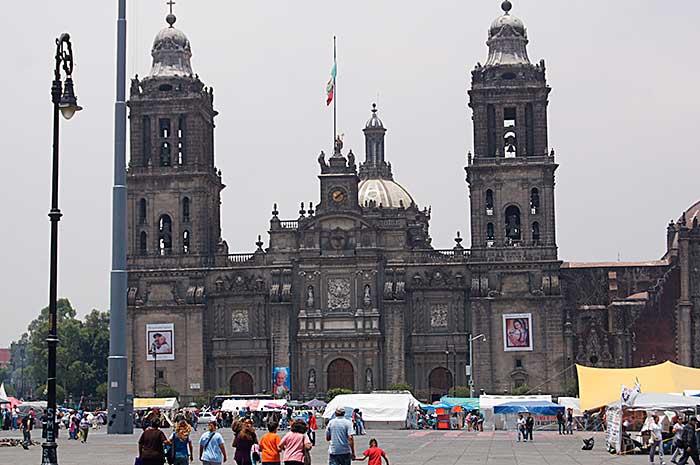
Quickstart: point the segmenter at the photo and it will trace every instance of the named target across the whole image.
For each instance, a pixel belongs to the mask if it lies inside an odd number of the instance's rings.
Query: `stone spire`
[[[166,17],[167,27],[163,28],[156,36],[153,43],[151,54],[153,58],[152,68],[149,74],[148,78],[181,76],[193,76],[191,64],[191,55],[192,57],[190,42],[184,33],[173,26],[177,18],[172,12],[172,4],[171,11]]]
[[[377,105],[373,102],[371,112],[373,113],[367,122],[363,131],[365,135],[365,162],[360,165],[359,175],[361,179],[373,178],[392,179],[391,166],[385,160],[385,139],[386,129],[377,114]]]
[[[528,42],[526,29],[522,21],[509,13],[513,6],[509,0],[505,0],[501,6],[505,13],[493,21],[489,30],[489,36],[487,42],[489,49],[489,55],[484,67],[491,67],[505,65],[529,65],[530,61],[527,54],[527,47]]]

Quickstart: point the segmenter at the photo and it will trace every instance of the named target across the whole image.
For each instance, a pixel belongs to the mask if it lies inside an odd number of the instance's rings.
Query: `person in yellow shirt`
[[[277,433],[278,425],[275,421],[268,423],[268,432],[260,439],[259,444],[261,451],[262,465],[280,465],[281,460],[279,451],[279,447],[281,439]]]

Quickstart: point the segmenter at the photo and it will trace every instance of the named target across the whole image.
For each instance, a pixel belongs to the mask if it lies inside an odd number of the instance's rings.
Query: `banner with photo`
[[[272,375],[272,392],[275,398],[280,399],[288,397],[291,390],[290,379],[290,367],[274,367]]]
[[[174,345],[174,324],[170,323],[165,323],[161,324],[146,324],[146,356],[148,361],[153,361],[155,352],[155,359],[160,360],[175,360]]]
[[[530,313],[522,313],[518,314],[503,314],[503,331],[504,351],[533,351],[532,318]]]

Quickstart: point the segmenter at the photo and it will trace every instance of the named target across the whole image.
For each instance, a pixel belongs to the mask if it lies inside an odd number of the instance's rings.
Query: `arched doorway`
[[[338,388],[343,388],[345,389],[354,390],[354,370],[352,364],[346,359],[339,358],[331,362],[327,370],[327,389]]]
[[[452,387],[452,374],[448,369],[441,367],[437,367],[430,372],[429,377],[429,386],[431,401],[439,400],[444,395],[448,394],[449,389]]]
[[[242,371],[234,373],[230,380],[230,390],[231,394],[250,395],[254,394],[254,382],[252,377],[249,373]]]

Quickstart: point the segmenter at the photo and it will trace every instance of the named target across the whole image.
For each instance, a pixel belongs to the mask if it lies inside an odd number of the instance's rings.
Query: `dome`
[[[190,42],[183,32],[173,27],[175,20],[175,15],[169,15],[166,19],[170,26],[162,29],[156,36],[153,43],[152,52],[153,62],[151,71],[148,77],[191,76],[193,73],[190,61],[192,55]]]
[[[505,0],[501,6],[505,14],[498,17],[493,21],[489,30],[487,44],[489,48],[489,55],[484,67],[530,65],[526,47],[528,42],[526,29],[523,22],[518,18],[509,13],[512,7],[511,1]]]
[[[505,14],[497,18],[492,22],[489,33],[489,37],[492,37],[496,35],[506,26],[510,27],[518,34],[522,36],[526,36],[526,29],[523,22],[518,18],[506,12]]]
[[[678,223],[682,223],[683,217],[685,217],[686,226],[690,227],[696,217],[700,222],[700,200],[686,210],[681,216],[678,220]]]
[[[360,206],[364,206],[371,202],[376,203],[376,206],[381,206],[384,208],[398,208],[402,207],[407,208],[415,203],[409,192],[393,180],[385,179],[370,178],[359,182],[359,189],[358,198]]]
[[[383,122],[378,118],[377,112],[376,103],[372,103],[372,115],[368,121],[366,122],[365,129],[384,129]]]

